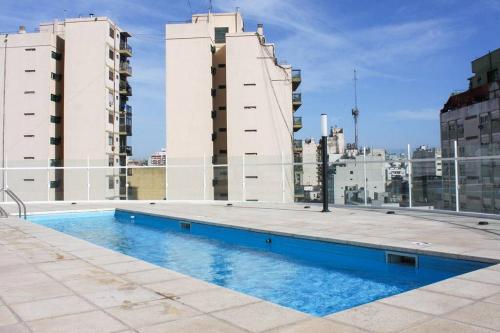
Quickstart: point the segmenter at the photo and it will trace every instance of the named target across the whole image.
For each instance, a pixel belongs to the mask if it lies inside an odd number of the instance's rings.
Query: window
[[[110,189],[114,189],[114,181],[112,177],[109,177],[108,182],[108,188]]]
[[[108,116],[108,122],[112,124],[114,123],[114,116],[112,112],[110,112]]]
[[[31,134],[27,134],[23,136],[26,138],[34,138],[35,136]]]
[[[223,111],[227,110],[226,109],[226,107],[224,106],[220,106],[218,109],[218,110]]]
[[[61,137],[51,137],[50,140],[50,144],[53,145],[59,145],[61,142]]]
[[[35,69],[26,69],[25,72],[30,73],[35,72]]]
[[[26,156],[22,158],[25,160],[34,160],[35,158],[31,156]]]
[[[219,132],[226,132],[226,128],[219,128],[219,130],[218,128]]]
[[[61,160],[55,159],[50,159],[49,162],[50,167],[58,167],[62,165],[61,162]]]
[[[245,155],[250,156],[255,156],[258,154],[255,152],[251,153],[245,153]]]
[[[33,116],[36,114],[34,113],[24,113],[25,116]]]
[[[112,60],[114,60],[114,51],[113,50],[109,50],[109,58]]]
[[[250,179],[256,179],[259,177],[257,176],[245,176],[245,178]]]
[[[114,167],[114,160],[113,156],[109,156],[108,159],[108,166],[112,167],[113,165]]]
[[[34,91],[25,91],[24,94],[33,94],[36,92]]]
[[[256,83],[245,83],[242,85],[247,86],[256,86]]]
[[[218,68],[225,68],[226,66],[226,64],[218,64]]]
[[[211,69],[211,74],[214,75],[216,74],[216,68],[212,66]]]
[[[26,48],[25,51],[32,52],[32,51],[36,51],[36,49],[34,48]]]
[[[113,144],[113,135],[109,135],[108,138],[108,145],[112,146]]]
[[[246,129],[245,132],[257,132],[257,129]]]
[[[114,96],[112,92],[110,91],[108,91],[108,106],[111,107],[114,105]]]
[[[32,178],[27,178],[23,179],[25,182],[34,182],[34,179]]]
[[[61,74],[57,74],[52,72],[51,74],[51,78],[56,81],[60,81],[62,77],[62,75]]]
[[[498,69],[493,69],[495,70],[488,71],[487,74],[487,79],[488,83],[491,83],[498,80],[499,78],[498,73]]]
[[[244,109],[248,109],[246,110],[251,109],[256,109],[256,106],[244,106]]]
[[[211,89],[211,96],[214,97],[216,96],[216,89]]]
[[[226,85],[219,85],[218,88],[221,89],[226,89]]]
[[[114,76],[113,71],[109,70],[109,75],[108,73],[109,79],[109,80],[114,81]]]
[[[112,28],[110,28],[109,31],[109,36],[114,39],[115,30]]]
[[[51,114],[50,118],[50,122],[53,123],[57,124],[61,122],[61,117],[59,116],[52,116]]]
[[[51,98],[50,96],[51,101],[56,102],[60,102],[61,98],[61,95],[59,95],[51,94]]]
[[[62,58],[62,57],[61,53],[60,53],[53,51],[51,53],[51,57],[56,60],[61,60]]]
[[[220,151],[219,149],[219,154],[227,154],[227,150],[225,149],[221,149]]]
[[[228,27],[215,27],[215,43],[225,43],[226,41],[226,33],[228,33],[229,29]]]
[[[60,181],[50,181],[50,188],[58,188],[60,185]]]

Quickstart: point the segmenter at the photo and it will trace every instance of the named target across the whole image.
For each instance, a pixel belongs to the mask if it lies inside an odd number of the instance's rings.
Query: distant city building
[[[474,74],[469,80],[469,89],[462,93],[452,95],[446,103],[440,113],[442,158],[449,158],[454,156],[454,141],[458,141],[458,157],[486,157],[482,160],[467,160],[459,163],[459,208],[463,210],[490,213],[500,213],[500,176],[500,166],[499,161],[487,157],[500,154],[500,83],[499,78],[500,56],[500,48],[477,59],[472,62],[472,70]],[[443,209],[456,209],[454,161],[443,161]]]
[[[0,105],[4,120],[0,146],[2,166],[14,167],[79,166],[126,166],[127,156],[132,155],[132,149],[127,144],[127,136],[131,135],[131,107],[127,104],[131,91],[127,78],[132,74],[129,59],[133,52],[127,42],[130,35],[108,18],[91,16],[83,18],[75,18],[41,24],[36,32],[27,32],[23,26],[15,33],[1,35],[0,52]],[[70,169],[45,172],[27,171],[2,171],[1,186],[10,188],[26,201],[37,200],[83,200],[126,199],[126,171],[117,168],[92,170],[88,179],[81,170]]]
[[[302,119],[293,114],[301,105],[301,94],[296,90],[301,82],[300,70],[292,70],[291,65],[283,65],[278,62],[274,45],[266,40],[262,25],[258,25],[257,31],[246,31],[240,12],[229,13],[194,14],[189,23],[166,24],[166,70],[167,100],[166,104],[167,124],[167,145],[169,169],[168,197],[172,199],[200,199],[290,202],[294,200],[294,187],[295,183],[293,143],[294,132],[302,128]],[[188,164],[200,166],[190,168],[180,167]]]
[[[166,164],[166,153],[165,149],[161,149],[161,151],[151,154],[148,160],[148,165],[151,166],[165,166]]]
[[[345,151],[345,141],[344,132],[343,128],[331,127],[330,132],[327,138],[327,150],[329,155],[332,154],[337,154],[344,155]]]
[[[441,148],[433,148],[423,145],[415,150],[412,155],[412,204],[416,206],[431,206],[435,208],[442,208],[442,190],[443,186],[442,175],[442,171]]]

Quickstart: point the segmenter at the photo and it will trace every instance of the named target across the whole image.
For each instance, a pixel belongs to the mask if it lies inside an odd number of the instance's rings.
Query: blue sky
[[[214,11],[232,11],[238,6],[244,16],[246,31],[254,31],[257,23],[263,23],[267,40],[276,43],[278,59],[302,70],[302,85],[303,105],[296,114],[303,117],[304,128],[295,135],[299,138],[318,136],[320,113],[328,113],[331,125],[343,126],[348,142],[353,141],[353,123],[350,111],[353,105],[353,91],[352,70],[357,67],[359,79],[360,137],[361,144],[376,147],[385,147],[392,150],[403,149],[408,142],[413,146],[422,144],[439,145],[439,110],[451,92],[466,89],[470,70],[470,61],[500,46],[498,19],[500,12],[500,0],[423,0],[415,1],[393,0],[338,0],[213,0]],[[0,32],[11,32],[24,24],[31,32],[40,22],[92,13],[109,17],[132,34],[131,44],[135,50],[132,62],[134,73],[132,80],[134,95],[131,100],[134,112],[134,135],[131,140],[135,157],[143,157],[165,146],[164,75],[164,24],[170,21],[182,21],[189,18],[191,12],[207,12],[208,0],[171,0],[167,1],[107,0],[18,1],[2,0],[0,4]]]

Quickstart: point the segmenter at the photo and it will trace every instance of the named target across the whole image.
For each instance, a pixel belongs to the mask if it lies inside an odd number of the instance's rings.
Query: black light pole
[[[327,120],[327,115],[322,113],[321,118],[321,130],[322,134],[321,143],[322,167],[322,190],[323,204],[323,208],[322,212],[331,212],[328,208],[328,177],[327,173],[328,169],[328,163],[327,140],[328,131]]]

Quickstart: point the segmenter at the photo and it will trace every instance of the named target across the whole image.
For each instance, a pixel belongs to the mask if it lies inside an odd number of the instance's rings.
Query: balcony
[[[120,81],[119,88],[119,92],[121,95],[132,96],[132,89],[130,85],[125,81]]]
[[[292,100],[293,110],[296,111],[302,104],[301,97],[301,93],[292,93]]]
[[[296,139],[294,140],[293,141],[293,148],[294,152],[302,152],[302,140],[298,140]]]
[[[293,126],[294,132],[295,132],[299,131],[302,127],[302,117],[298,117],[294,116],[293,119]]]
[[[299,69],[293,69],[292,72],[292,88],[294,92],[299,86],[301,82],[301,70]]]
[[[120,47],[119,52],[121,55],[131,57],[132,55],[132,49],[129,44],[125,41],[121,41],[120,43]]]
[[[132,112],[132,107],[130,105],[123,103],[121,103],[119,109],[120,112],[129,113],[131,114]]]
[[[123,61],[125,62],[121,62],[119,68],[119,73],[122,75],[127,76],[131,76],[132,74],[132,67],[131,67],[129,62],[127,61]]]
[[[121,135],[132,136],[132,126],[124,123],[122,125],[122,122],[119,126],[119,134]]]
[[[132,154],[132,147],[130,146],[120,146],[119,154],[126,154],[127,156],[131,156]]]

